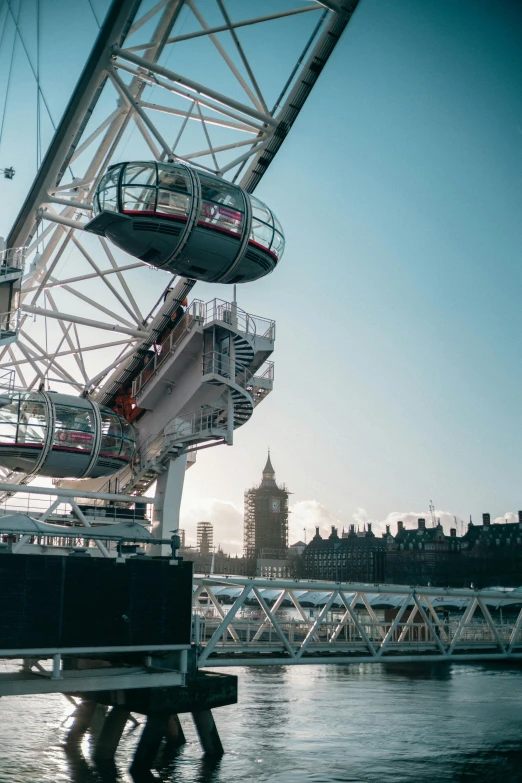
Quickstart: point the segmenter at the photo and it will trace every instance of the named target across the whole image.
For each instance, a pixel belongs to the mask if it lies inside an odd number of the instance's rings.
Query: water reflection
[[[98,768],[90,761],[91,739],[65,752],[58,744],[65,739],[65,728],[60,728],[63,712],[63,699],[6,697],[0,700],[2,735],[0,746],[0,783],[153,783],[230,783],[235,780],[256,783],[452,783],[513,783],[522,781],[522,737],[520,716],[522,705],[522,672],[516,666],[475,664],[469,665],[420,664],[410,666],[388,663],[384,665],[309,666],[239,669],[239,704],[215,710],[214,716],[226,753],[218,762],[204,758],[190,715],[181,716],[187,744],[173,754],[164,757],[157,769],[129,772],[139,732],[126,728],[116,755],[116,765]]]
[[[519,783],[522,779],[522,745],[507,742],[498,744],[485,750],[472,755],[466,754],[455,774],[455,783],[497,783],[501,781],[505,783]]]
[[[433,662],[419,665],[414,663],[410,664],[401,664],[387,663],[383,665],[384,675],[416,680],[428,680],[449,681],[452,677],[452,668],[451,664],[444,662]]]

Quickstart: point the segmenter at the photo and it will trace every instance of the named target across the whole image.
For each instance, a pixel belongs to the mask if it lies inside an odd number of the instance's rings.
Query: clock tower
[[[285,485],[277,484],[269,450],[266,464],[263,470],[261,483],[245,492],[244,555],[249,562],[249,571],[255,573],[256,562],[258,558],[282,560],[286,558],[288,546],[288,501],[289,493]]]

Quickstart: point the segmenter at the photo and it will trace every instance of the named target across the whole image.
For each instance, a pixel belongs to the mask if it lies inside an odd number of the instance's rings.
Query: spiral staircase
[[[169,461],[187,452],[192,465],[197,449],[223,443],[232,443],[233,431],[250,420],[256,406],[268,395],[273,385],[273,363],[266,360],[274,348],[275,324],[265,319],[257,319],[261,324],[261,335],[258,324],[252,316],[238,309],[234,304],[214,300],[209,303],[195,302],[188,307],[184,318],[185,322],[176,326],[176,335],[167,337],[159,354],[160,360],[145,374],[135,380],[136,405],[150,405],[150,414],[146,412],[138,424],[140,434],[146,432],[146,425],[157,406],[166,400],[165,390],[170,382],[175,385],[177,362],[181,368],[184,354],[200,350],[201,368],[179,396],[179,410],[160,431],[143,437],[132,463],[116,476],[117,491],[127,494],[142,495],[167,468]],[[228,350],[202,351],[210,335],[213,345],[222,346],[225,338],[229,337]],[[113,492],[115,487],[115,477],[109,481]],[[103,490],[109,491],[108,481]]]

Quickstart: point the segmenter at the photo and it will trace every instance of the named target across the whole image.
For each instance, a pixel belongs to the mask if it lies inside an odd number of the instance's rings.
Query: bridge
[[[400,663],[444,661],[455,663],[489,660],[522,660],[522,591],[497,588],[484,590],[361,584],[219,577],[195,577],[193,599],[193,640],[196,645],[198,667],[368,663]]]

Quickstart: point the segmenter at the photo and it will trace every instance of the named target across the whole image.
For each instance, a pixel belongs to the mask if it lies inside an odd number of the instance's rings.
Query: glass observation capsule
[[[238,186],[180,163],[132,162],[111,166],[100,182],[95,195],[93,209],[94,217],[86,226],[87,230],[110,239],[117,246],[151,266],[207,282],[236,283],[253,281],[272,272],[283,253],[285,241],[281,225],[267,206]]]
[[[15,392],[6,396],[0,396],[0,465],[14,471],[60,478],[94,478],[111,475],[129,463],[135,453],[135,438],[133,428],[127,421],[110,409],[90,400],[52,392]]]

